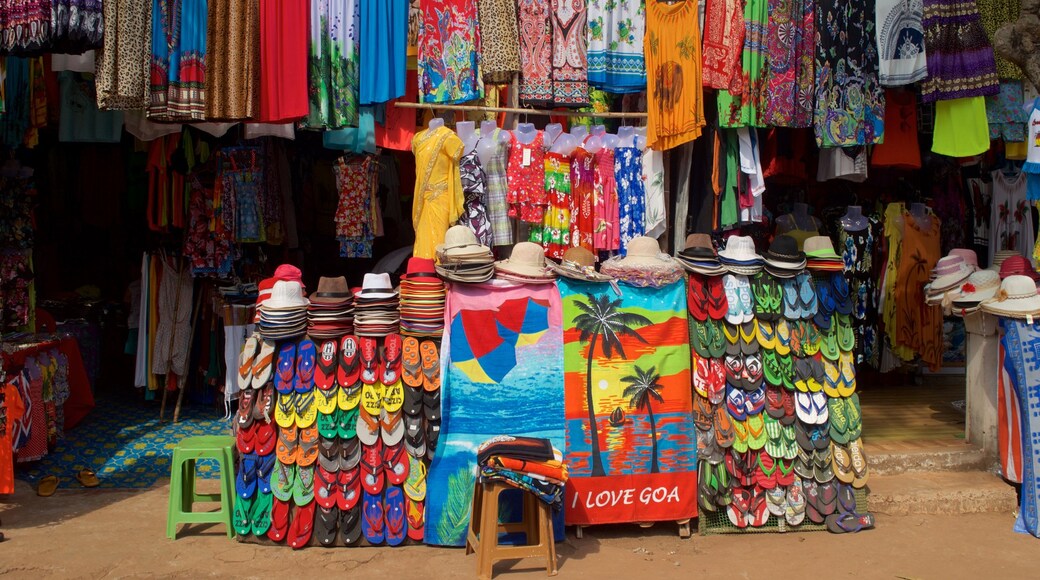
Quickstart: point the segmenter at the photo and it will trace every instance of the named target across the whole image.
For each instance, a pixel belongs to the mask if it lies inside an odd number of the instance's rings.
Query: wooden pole
[[[587,117],[604,118],[647,118],[647,112],[597,112],[566,110],[551,110],[515,107],[490,107],[474,105],[458,105],[423,103],[395,102],[394,105],[401,108],[476,112],[511,113],[516,114],[550,116]]]

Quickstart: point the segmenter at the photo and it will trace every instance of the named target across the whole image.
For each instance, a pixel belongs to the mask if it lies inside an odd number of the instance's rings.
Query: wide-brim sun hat
[[[1036,283],[1033,278],[1023,275],[1011,275],[1003,280],[997,294],[990,300],[982,303],[981,307],[983,311],[1004,317],[1023,319],[1040,316],[1040,297],[1037,293]]]
[[[558,264],[552,261],[547,261],[547,266],[558,275],[572,279],[583,281],[602,282],[613,280],[611,276],[597,272],[595,268],[596,256],[586,248],[578,247],[567,248]]]
[[[1001,281],[998,274],[992,270],[977,270],[961,285],[958,295],[953,298],[953,305],[959,307],[969,307],[993,298],[999,290]]]
[[[544,249],[541,245],[531,242],[519,242],[513,248],[509,258],[496,262],[494,267],[497,273],[507,278],[512,278],[527,282],[551,282],[557,276],[546,265]]]
[[[490,248],[479,243],[473,231],[465,225],[456,225],[448,229],[443,243],[436,246],[435,250],[437,254],[446,258],[460,259],[465,258],[480,258],[490,255],[493,262],[493,255]]]
[[[975,271],[959,256],[947,256],[940,260],[941,263],[946,259],[946,264],[937,264],[935,271],[937,275],[930,284],[932,292],[936,293],[943,292],[961,285]]]
[[[652,267],[675,263],[675,260],[670,256],[661,252],[660,244],[656,239],[644,236],[638,236],[628,242],[626,255],[617,262],[617,267]]]

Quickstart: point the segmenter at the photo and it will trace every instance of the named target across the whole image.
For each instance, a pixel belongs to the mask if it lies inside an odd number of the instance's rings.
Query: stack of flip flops
[[[305,334],[307,329],[309,300],[304,296],[302,284],[292,281],[279,281],[274,284],[270,297],[266,299],[259,308],[259,333],[267,340],[278,340],[295,338]]]
[[[688,272],[710,276],[716,276],[726,273],[726,269],[721,263],[712,243],[711,237],[706,234],[691,234],[686,237],[685,248],[677,253],[675,257]]]
[[[363,286],[354,296],[355,306],[355,316],[354,320],[355,332],[358,336],[380,338],[398,332],[400,327],[399,294],[393,287],[388,274],[370,274],[365,274]]]
[[[317,289],[310,297],[310,305],[308,311],[308,335],[314,339],[335,339],[354,332],[354,298],[343,276],[334,278],[321,277]]]
[[[753,276],[763,269],[764,261],[762,256],[757,253],[753,239],[748,236],[732,236],[727,239],[725,248],[718,252],[718,258],[722,266],[728,271],[733,274],[748,276]]]
[[[832,240],[826,236],[814,236],[809,238],[805,241],[804,248],[807,259],[807,266],[810,270],[819,271],[839,272],[844,270],[844,260],[834,251]]]
[[[760,527],[777,518],[792,526],[833,523],[835,529],[857,527],[845,514],[856,510],[834,499],[866,484],[868,473],[861,437],[862,429],[852,352],[855,342],[850,313],[854,304],[840,262],[828,256],[829,241],[821,240],[807,246],[819,258],[815,278],[803,269],[814,264],[799,254],[793,239],[779,235],[765,255],[765,270],[748,279],[743,273],[723,275],[724,307],[711,309],[709,278],[690,278],[688,307],[693,354],[694,420],[698,435],[699,502],[702,513],[723,512],[735,528]]]
[[[494,275],[495,269],[494,265],[495,261],[494,256],[490,248],[480,244],[472,230],[462,225],[456,225],[447,230],[444,243],[437,246],[436,251],[437,263],[435,267],[436,271],[443,279],[455,282],[468,283],[479,283],[489,281]]]
[[[441,386],[439,369],[440,363],[438,344],[431,340],[420,341],[414,337],[406,337],[403,344],[403,352],[402,377],[405,385],[404,394],[405,446],[409,453],[419,458],[432,457],[438,443],[441,426]]]
[[[444,322],[444,313],[446,293],[444,283],[437,277],[433,260],[413,257],[408,260],[407,273],[401,278],[400,289],[400,333],[407,336],[428,337],[439,337],[443,334]]]

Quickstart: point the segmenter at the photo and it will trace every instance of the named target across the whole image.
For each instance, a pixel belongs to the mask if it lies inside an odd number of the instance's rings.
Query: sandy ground
[[[291,550],[287,548],[241,544],[227,538],[222,526],[196,526],[183,532],[175,542],[165,539],[166,485],[140,492],[83,490],[60,491],[51,498],[40,498],[24,483],[19,481],[15,495],[0,499],[0,517],[7,540],[0,545],[0,575],[18,578],[113,578],[136,577],[194,578],[208,576],[295,578],[350,571],[371,578],[475,578],[475,556],[466,556],[463,550],[420,546]],[[561,578],[616,578],[638,574],[642,578],[779,578],[836,577],[922,579],[929,578],[1037,578],[1036,561],[1040,554],[1040,540],[1011,532],[1013,518],[1010,514],[878,517],[878,529],[854,535],[837,536],[824,532],[679,538],[675,524],[659,524],[647,530],[634,526],[589,527],[580,541],[568,530],[567,541],[558,546]],[[538,559],[496,564],[496,579],[545,577]]]

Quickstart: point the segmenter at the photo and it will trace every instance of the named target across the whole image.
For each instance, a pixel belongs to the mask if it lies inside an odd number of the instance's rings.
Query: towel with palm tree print
[[[682,281],[659,288],[642,288],[619,282],[620,296],[611,285],[559,279],[563,308],[566,435],[566,456],[571,475],[565,500],[567,524],[586,524],[685,519],[696,515],[696,437],[692,421],[691,360],[687,326],[686,287]]]

